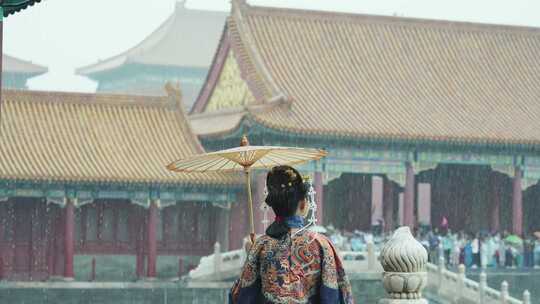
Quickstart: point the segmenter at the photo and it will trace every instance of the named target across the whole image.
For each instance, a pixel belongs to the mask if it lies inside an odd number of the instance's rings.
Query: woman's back
[[[258,238],[250,251],[240,279],[233,290],[232,297],[234,303],[243,303],[242,299],[259,299],[255,301],[248,301],[244,303],[352,303],[352,298],[350,286],[347,280],[340,260],[333,246],[326,237],[311,231],[303,231],[291,237],[289,234],[280,239],[276,239],[266,235]],[[241,294],[250,290],[255,291],[258,295]],[[242,289],[250,286],[254,288],[248,290]]]
[[[276,166],[268,173],[266,183],[268,192],[264,202],[272,208],[276,217],[273,223],[267,228],[264,236],[259,237],[251,246],[240,277],[235,283],[231,291],[230,303],[239,304],[293,303],[332,304],[349,304],[353,303],[350,285],[345,275],[341,261],[330,241],[325,237],[314,232],[303,230],[306,226],[304,220],[308,213],[308,208],[307,200],[308,188],[297,170],[288,166]]]

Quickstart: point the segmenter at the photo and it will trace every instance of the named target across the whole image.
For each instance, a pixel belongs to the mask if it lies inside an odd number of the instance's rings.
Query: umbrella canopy
[[[247,145],[235,148],[198,155],[189,158],[176,161],[170,164],[167,168],[172,171],[183,172],[229,171],[262,168],[270,169],[275,166],[284,165],[293,165],[302,163],[311,160],[317,160],[323,157],[327,154],[325,151],[316,149],[307,149],[292,147],[254,146]]]
[[[506,242],[512,244],[518,245],[522,244],[523,240],[518,236],[514,234],[508,235],[505,239]]]
[[[197,155],[188,158],[175,161],[167,166],[168,170],[179,172],[195,172],[243,170],[245,172],[250,220],[251,234],[251,239],[253,243],[255,236],[253,217],[253,206],[250,181],[250,170],[256,168],[264,168],[269,169],[275,166],[284,165],[293,165],[303,163],[312,160],[318,160],[327,155],[327,151],[316,149],[306,149],[294,147],[258,146],[250,146],[247,137],[243,136],[239,147],[235,148]]]

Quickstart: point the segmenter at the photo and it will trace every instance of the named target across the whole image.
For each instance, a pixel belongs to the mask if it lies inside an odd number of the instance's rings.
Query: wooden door
[[[28,202],[22,202],[18,201],[13,205],[14,211],[14,218],[13,241],[14,249],[13,272],[14,278],[24,280],[28,279],[32,270],[32,223],[31,216],[33,204]]]

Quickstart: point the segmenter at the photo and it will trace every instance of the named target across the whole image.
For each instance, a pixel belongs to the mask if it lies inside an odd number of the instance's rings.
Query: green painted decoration
[[[0,18],[10,16],[8,15],[13,14],[27,8],[29,6],[31,6],[37,3],[41,2],[41,0],[3,0],[1,6],[2,13],[0,17]]]

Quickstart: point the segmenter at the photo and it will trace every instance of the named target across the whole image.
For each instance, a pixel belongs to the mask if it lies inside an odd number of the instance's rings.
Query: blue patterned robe
[[[303,303],[310,304],[354,304],[350,284],[345,274],[342,263],[333,245],[325,236],[309,231],[303,231],[291,238],[288,234],[282,239],[278,240],[265,235],[258,238],[249,253],[240,277],[235,283],[231,291],[229,304]]]

